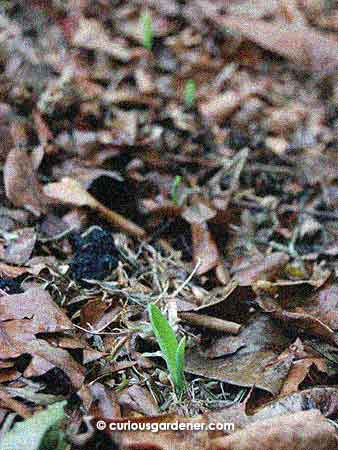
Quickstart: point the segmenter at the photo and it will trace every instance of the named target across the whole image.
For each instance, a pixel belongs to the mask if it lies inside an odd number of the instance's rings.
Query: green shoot
[[[196,94],[196,85],[193,79],[188,79],[185,85],[184,92],[184,102],[187,107],[191,107],[194,106]]]
[[[150,304],[148,308],[152,328],[161,350],[163,358],[164,358],[177,394],[179,395],[185,390],[184,366],[185,344],[185,337],[183,337],[179,344],[172,328],[167,320],[155,304]]]
[[[141,15],[142,32],[142,39],[143,47],[148,50],[151,51],[153,43],[153,28],[151,15],[147,12],[146,12]]]
[[[173,202],[177,205],[178,205],[178,188],[182,181],[182,177],[180,175],[176,175],[176,176],[173,182],[171,190],[171,197]]]

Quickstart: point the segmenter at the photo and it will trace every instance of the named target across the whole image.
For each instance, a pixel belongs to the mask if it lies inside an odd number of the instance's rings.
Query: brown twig
[[[181,319],[194,325],[207,328],[219,332],[228,333],[236,335],[238,334],[241,328],[241,325],[234,322],[228,321],[214,317],[209,316],[201,314],[190,312],[180,312],[178,315],[180,319]]]

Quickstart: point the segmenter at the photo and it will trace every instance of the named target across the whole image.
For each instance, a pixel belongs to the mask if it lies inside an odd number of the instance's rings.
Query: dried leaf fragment
[[[48,332],[60,332],[72,329],[73,325],[66,315],[52,299],[48,292],[40,288],[32,288],[21,294],[8,295],[0,297],[0,317],[1,322],[25,319],[30,319],[30,330],[35,333]]]
[[[107,208],[98,201],[82,187],[80,183],[73,179],[65,176],[60,182],[52,183],[44,186],[44,193],[49,197],[62,203],[71,204],[78,206],[87,206],[101,214],[102,216],[116,227],[132,235],[140,238],[145,237],[145,231],[140,227],[119,214]]]
[[[229,16],[215,19],[217,23],[239,33],[264,48],[287,58],[301,67],[307,67],[311,70],[325,74],[329,74],[334,73],[338,66],[338,42],[334,37],[323,33],[315,29],[296,23],[288,23],[277,21],[271,23],[260,20],[255,20],[243,15],[237,16]]]
[[[227,437],[214,439],[212,443],[212,450],[304,450],[332,450],[337,448],[337,440],[334,426],[327,422],[318,410],[307,411],[278,417],[255,423]]]
[[[210,232],[206,223],[192,223],[191,226],[193,246],[193,255],[194,263],[197,264],[199,260],[201,263],[197,270],[197,274],[201,275],[207,272],[217,266],[219,262],[219,255],[217,246]]]
[[[89,19],[81,18],[79,22],[79,26],[72,39],[72,44],[77,47],[81,47],[104,52],[116,59],[122,62],[129,62],[134,55],[132,51],[125,46],[111,39],[101,24],[101,23],[94,19]]]
[[[5,262],[19,265],[27,262],[31,255],[35,245],[36,239],[36,234],[34,228],[24,228],[17,231],[18,237],[14,240],[9,242],[5,249],[3,250],[3,254],[0,253],[1,258],[7,261]]]
[[[37,216],[39,216],[46,211],[47,200],[43,193],[40,183],[38,182],[31,158],[26,152],[17,148],[13,148],[8,155],[6,161],[4,168],[4,181],[6,194],[9,200],[17,207],[23,207]]]

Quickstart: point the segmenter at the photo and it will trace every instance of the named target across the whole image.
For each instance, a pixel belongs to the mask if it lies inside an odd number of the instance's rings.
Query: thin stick
[[[237,335],[241,329],[241,325],[237,323],[201,314],[190,312],[178,312],[179,318],[194,325],[214,330],[218,332],[227,333]]]
[[[138,225],[127,219],[118,213],[111,210],[107,208],[99,202],[94,202],[93,206],[103,217],[118,228],[136,237],[140,238],[144,238],[146,235],[146,231],[142,228],[138,226]]]

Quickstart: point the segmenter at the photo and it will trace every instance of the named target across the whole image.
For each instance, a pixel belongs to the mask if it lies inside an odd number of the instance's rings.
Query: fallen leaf
[[[326,286],[326,283],[323,288],[317,290],[310,296],[306,295],[307,291],[293,292],[289,290],[285,292],[281,291],[279,299],[270,297],[269,295],[260,295],[256,300],[263,310],[270,314],[277,319],[285,326],[297,329],[304,333],[317,336],[324,338],[328,341],[338,345],[338,340],[335,332],[338,328],[338,311],[337,306],[338,298],[337,291],[337,284]]]
[[[75,32],[72,38],[72,44],[76,47],[80,47],[93,50],[97,50],[105,53],[122,62],[129,62],[135,55],[133,51],[129,49],[127,45],[123,45],[116,40],[110,38],[106,31],[99,21],[92,19],[81,18],[78,22],[78,28]]]
[[[24,228],[16,231],[17,236],[16,239],[10,240],[2,252],[1,258],[8,263],[20,265],[28,261],[34,249],[36,241],[36,234],[34,228]]]
[[[215,217],[216,216],[216,212],[203,203],[197,202],[187,208],[185,208],[181,215],[188,223],[193,224],[202,224]]]
[[[145,231],[139,226],[115,212],[105,207],[83,188],[79,182],[69,177],[64,177],[60,182],[52,183],[44,186],[44,193],[49,197],[61,203],[70,204],[77,206],[87,206],[96,211],[100,214],[114,226],[132,235],[140,238],[145,237]]]
[[[255,386],[276,395],[280,390],[286,378],[292,363],[292,358],[279,361],[278,357],[290,344],[290,339],[285,336],[270,318],[264,315],[257,314],[252,317],[247,325],[243,326],[238,336],[227,336],[216,339],[203,355],[203,348],[197,348],[187,352],[186,365],[186,371],[193,374],[223,381],[230,384],[249,387]]]
[[[89,390],[92,397],[89,413],[94,416],[117,417],[121,417],[120,407],[117,400],[116,394],[114,390],[100,383],[96,382],[96,383],[89,385]]]
[[[197,264],[200,260],[200,264],[197,270],[196,274],[201,275],[216,267],[219,261],[219,255],[217,246],[208,228],[207,223],[192,223],[191,226],[192,237],[193,257],[194,264]]]
[[[93,167],[87,167],[83,165],[78,161],[72,159],[68,160],[61,166],[55,169],[53,172],[57,178],[64,176],[70,176],[79,182],[86,190],[90,188],[94,181],[101,177],[108,177],[112,179],[112,180],[123,181],[123,179],[118,172],[114,171],[101,169]]]
[[[37,179],[31,158],[26,152],[17,148],[13,148],[8,154],[4,168],[4,183],[7,197],[16,207],[23,207],[37,216],[39,216],[46,211],[47,199],[44,194],[41,186]]]
[[[272,279],[281,272],[289,260],[289,256],[284,253],[280,252],[276,252],[263,258],[250,260],[245,263],[246,267],[242,269],[238,268],[237,269],[234,277],[238,282],[240,286],[251,286],[256,282],[260,280],[270,280]]]
[[[72,323],[58,305],[52,299],[48,292],[40,288],[32,288],[21,294],[8,295],[0,297],[0,322],[24,319],[29,319],[30,323],[30,332],[38,333],[42,333],[60,332],[73,329]]]
[[[36,339],[21,345],[22,353],[27,353],[32,355],[32,359],[30,362],[23,375],[26,377],[39,376],[44,374],[53,368],[56,367],[60,369],[67,375],[73,386],[77,391],[82,386],[84,379],[85,369],[78,363],[72,357],[66,350],[52,346],[47,342],[41,339]]]
[[[15,278],[20,276],[27,272],[27,269],[22,267],[17,267],[5,264],[0,262],[0,277],[3,278]]]
[[[153,398],[146,389],[136,384],[129,387],[122,391],[118,397],[118,401],[120,405],[124,411],[133,411],[141,413],[148,416],[154,416],[158,414],[158,407],[155,402]]]
[[[252,416],[253,420],[264,420],[272,417],[294,413],[311,409],[316,409],[320,411],[322,415],[329,418],[331,417],[335,417],[338,411],[338,392],[337,388],[331,387],[317,387],[305,390],[282,396],[255,410]]]
[[[298,391],[300,385],[306,378],[309,374],[311,367],[315,367],[321,372],[325,373],[326,369],[326,364],[323,358],[308,357],[297,361],[294,361],[286,380],[280,393],[280,395],[287,395]]]
[[[323,33],[315,29],[296,23],[289,23],[277,21],[273,22],[268,22],[261,20],[255,20],[243,15],[237,16],[228,16],[220,18],[215,17],[216,22],[222,26],[239,33],[245,37],[266,49],[285,57],[295,63],[301,68],[306,67],[316,72],[327,74],[333,74],[337,66],[338,43],[334,36]]]
[[[219,318],[191,312],[179,312],[179,318],[185,321],[194,325],[212,330],[217,332],[233,334],[237,335],[240,331],[241,325],[234,322],[226,321]]]
[[[329,450],[337,448],[337,440],[334,426],[327,421],[317,410],[296,413],[257,422],[229,436],[213,439],[211,447],[212,450],[276,450]]]

